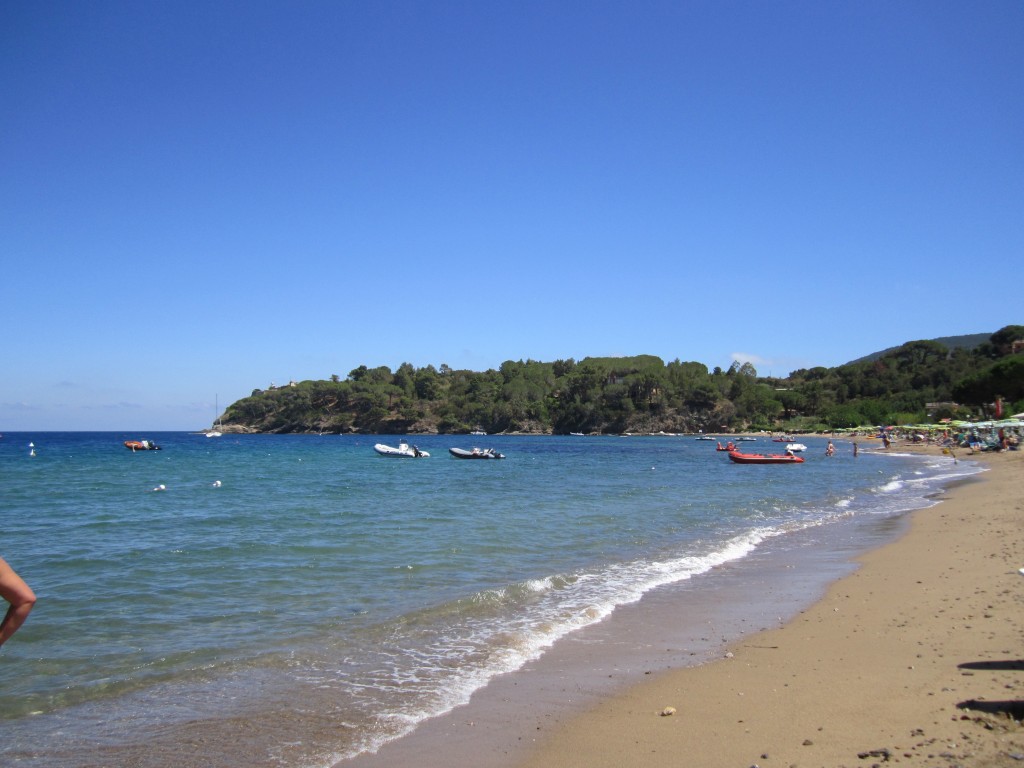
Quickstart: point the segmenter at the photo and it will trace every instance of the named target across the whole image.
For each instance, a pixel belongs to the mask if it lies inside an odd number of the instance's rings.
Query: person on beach
[[[0,647],[4,644],[17,630],[24,622],[36,601],[36,596],[32,590],[4,560],[0,557],[0,596],[10,604],[8,609],[0,625]]]

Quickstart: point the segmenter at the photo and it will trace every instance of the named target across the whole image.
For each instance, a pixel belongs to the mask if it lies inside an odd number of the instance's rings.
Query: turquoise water
[[[847,442],[828,460],[824,440],[807,439],[806,463],[794,466],[736,466],[710,443],[687,437],[417,437],[413,442],[433,455],[423,460],[381,458],[371,448],[376,441],[396,445],[399,437],[225,435],[215,439],[193,434],[40,433],[4,435],[0,442],[0,552],[36,590],[40,603],[0,657],[0,763],[34,766],[326,765],[373,748],[460,704],[495,675],[517,670],[564,636],[594,623],[659,586],[680,582],[750,554],[766,542],[814,526],[824,533],[851,520],[889,517],[930,504],[928,496],[950,479],[979,471],[974,465],[942,458],[884,454],[864,443],[857,458]],[[447,447],[492,446],[509,456],[504,461],[460,461],[448,456]],[[132,453],[121,444],[136,437],[154,439],[164,450]],[[769,453],[780,447],[763,438],[745,447]]]

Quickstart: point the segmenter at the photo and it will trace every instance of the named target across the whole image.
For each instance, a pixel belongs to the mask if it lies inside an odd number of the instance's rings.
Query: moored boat
[[[801,452],[807,450],[807,446],[801,443],[788,443],[786,446],[786,451],[791,452]]]
[[[728,454],[730,460],[739,464],[781,464],[804,463],[804,458],[790,454],[749,454],[733,451]]]
[[[211,438],[215,438],[222,437],[223,434],[221,430],[221,421],[219,411],[219,396],[215,396],[215,424],[213,428],[205,433],[206,437]]]
[[[448,449],[450,453],[454,458],[465,459],[503,459],[505,456],[491,448],[481,449],[475,447],[471,450],[453,447]]]
[[[125,446],[134,452],[142,450],[161,450],[161,447],[149,440],[128,440],[123,442]]]
[[[404,441],[399,443],[398,447],[394,447],[379,443],[374,445],[374,449],[379,455],[388,457],[411,458],[422,458],[431,456],[428,452],[420,450],[417,446],[411,445]]]

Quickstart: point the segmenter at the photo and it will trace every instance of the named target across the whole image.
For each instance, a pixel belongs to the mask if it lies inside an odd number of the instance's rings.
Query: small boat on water
[[[125,447],[133,451],[133,452],[143,450],[161,450],[161,447],[149,440],[129,440],[124,442]]]
[[[215,396],[215,424],[213,428],[205,433],[207,438],[215,438],[222,437],[223,434],[221,430],[221,421],[219,413],[219,400],[218,396]]]
[[[387,457],[410,458],[423,458],[431,456],[428,452],[420,450],[415,445],[411,445],[404,441],[399,443],[398,447],[394,447],[383,444],[375,444],[374,449],[379,455]]]
[[[449,448],[449,452],[453,457],[461,459],[503,459],[505,456],[491,448],[481,449],[475,447],[471,450],[459,448]]]
[[[788,443],[786,446],[786,451],[793,452],[801,452],[807,450],[807,446],[801,443]]]
[[[804,458],[791,454],[750,454],[733,451],[728,454],[730,460],[739,464],[783,464],[804,463]]]
[[[716,448],[717,451],[729,451],[729,452],[737,450],[735,445],[731,440],[724,446],[720,443],[722,442],[718,442]]]

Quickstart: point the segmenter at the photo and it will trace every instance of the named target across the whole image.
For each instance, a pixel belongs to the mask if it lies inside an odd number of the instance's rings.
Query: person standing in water
[[[0,557],[0,596],[10,604],[8,609],[0,625],[0,647],[4,644],[17,630],[24,622],[36,602],[36,596],[32,590],[4,560]]]

